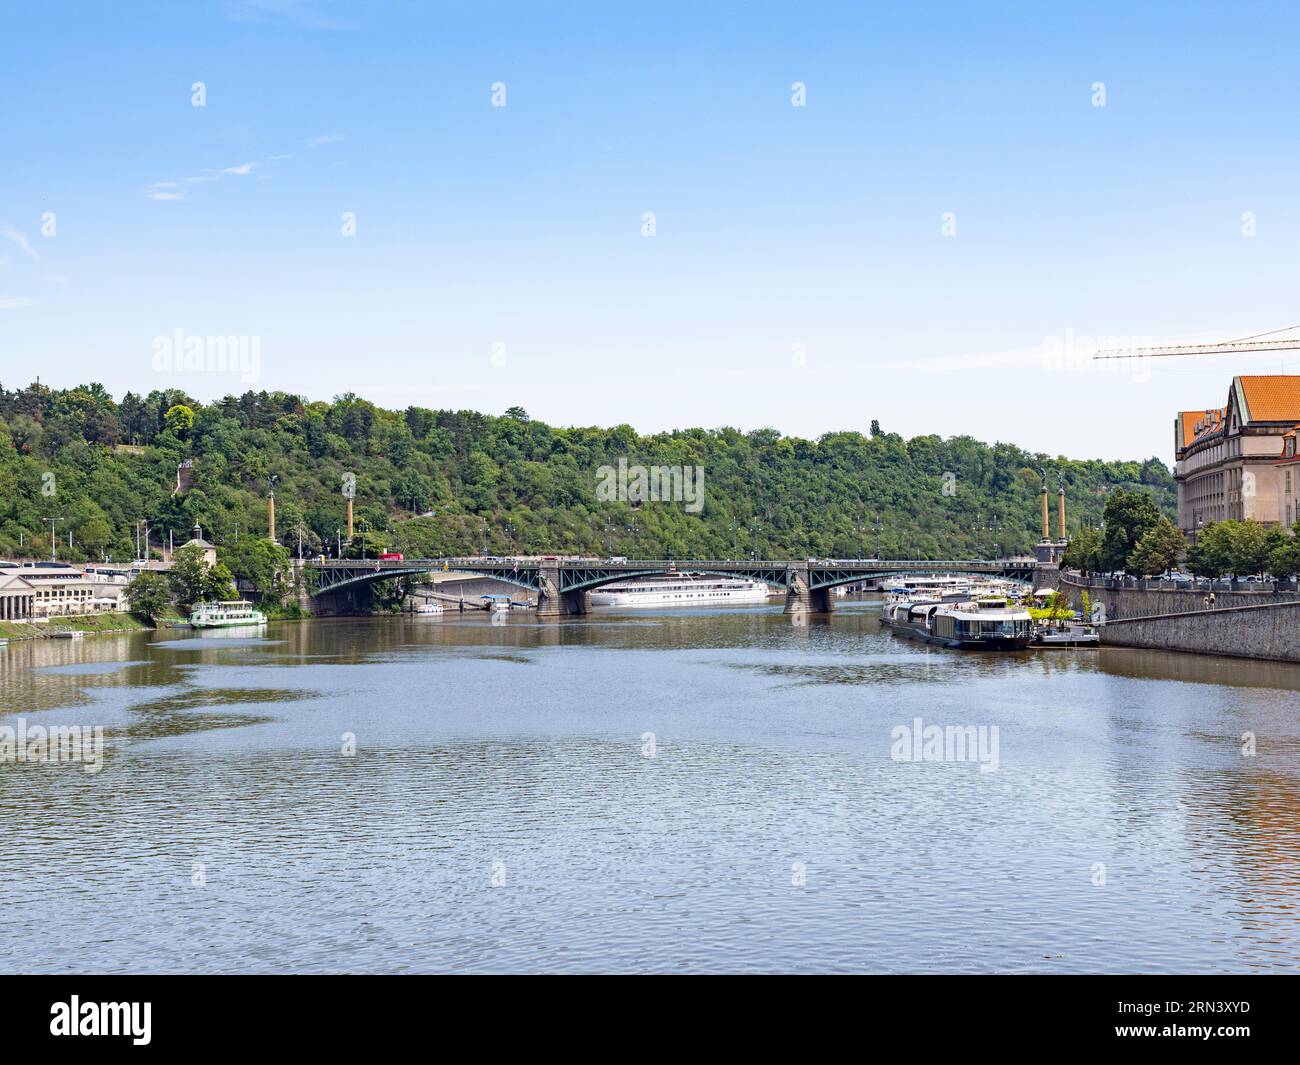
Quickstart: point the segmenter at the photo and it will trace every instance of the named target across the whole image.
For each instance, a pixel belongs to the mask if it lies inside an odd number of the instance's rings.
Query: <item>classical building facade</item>
[[[1282,481],[1282,521],[1289,529],[1300,519],[1300,450],[1296,439],[1300,434],[1294,429],[1283,437],[1282,455],[1278,465]]]
[[[100,574],[87,572],[61,563],[0,561],[0,620],[29,620],[53,617],[125,611],[129,605],[125,595],[125,581],[111,580]]]
[[[23,620],[31,617],[34,613],[36,594],[36,589],[20,575],[16,563],[0,562],[0,620],[7,621]]]
[[[1215,521],[1254,519],[1267,524],[1286,523],[1285,472],[1280,465],[1285,439],[1300,423],[1300,375],[1235,376],[1223,407],[1179,412],[1175,421],[1175,480],[1177,485],[1179,524],[1183,532],[1194,536],[1198,529]]]

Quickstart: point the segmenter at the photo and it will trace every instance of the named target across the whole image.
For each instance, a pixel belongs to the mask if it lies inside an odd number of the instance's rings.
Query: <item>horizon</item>
[[[1174,412],[1218,406],[1233,374],[1300,370],[1293,353],[1101,363],[1089,359],[1096,343],[1228,339],[1277,329],[1294,320],[1289,280],[1300,224],[1288,178],[1300,152],[1282,137],[1300,81],[1286,51],[1300,13],[1269,8],[1270,35],[1235,36],[1242,9],[1091,5],[1086,12],[848,11],[771,3],[610,11],[590,20],[580,5],[379,6],[361,11],[308,0],[243,0],[182,9],[84,10],[60,29],[58,55],[19,50],[0,74],[0,125],[19,158],[0,178],[0,345],[54,388],[98,379],[115,395],[173,385],[208,403],[230,389],[207,374],[160,375],[151,362],[160,336],[253,337],[262,350],[255,390],[362,395],[378,405],[499,411],[520,404],[549,424],[628,423],[645,436],[683,426],[771,427],[806,440],[880,420],[902,435],[1008,436],[1033,453],[1172,460]],[[29,8],[0,15],[9,40],[41,40],[45,14]],[[1012,422],[1014,432],[987,433],[989,420]],[[1268,168],[1249,165],[1267,142]]]

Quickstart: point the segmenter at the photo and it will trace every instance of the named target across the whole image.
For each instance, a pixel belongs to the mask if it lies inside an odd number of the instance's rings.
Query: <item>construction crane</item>
[[[1094,354],[1093,359],[1108,359],[1215,354],[1249,353],[1294,350],[1300,350],[1300,337],[1281,339],[1277,335],[1300,329],[1300,324],[1239,339],[1215,343],[1171,345],[1158,345],[1145,347],[1106,349]]]

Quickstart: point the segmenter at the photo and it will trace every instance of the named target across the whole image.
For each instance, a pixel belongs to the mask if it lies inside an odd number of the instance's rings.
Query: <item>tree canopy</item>
[[[354,484],[355,517],[365,523],[367,551],[400,550],[411,556],[462,553],[600,553],[678,557],[852,557],[860,554],[912,558],[976,557],[1027,552],[1038,539],[1038,469],[1046,467],[1065,478],[1073,527],[1096,525],[1105,506],[1117,532],[1106,549],[1126,557],[1160,513],[1172,514],[1175,498],[1170,472],[1159,460],[1106,462],[1029,453],[1012,444],[933,435],[905,439],[868,418],[869,431],[829,432],[814,440],[785,436],[772,429],[690,428],[641,436],[631,427],[553,427],[512,406],[502,417],[465,410],[384,410],[351,393],[324,403],[281,392],[247,392],[205,404],[173,388],[115,399],[97,383],[58,391],[37,384],[13,392],[0,387],[0,556],[49,556],[49,516],[55,516],[61,557],[84,560],[133,558],[136,521],[148,519],[155,553],[170,531],[180,544],[199,522],[234,574],[263,584],[275,566],[250,545],[265,537],[267,477],[276,475],[277,526],[289,549],[313,553],[336,546],[345,526],[346,486]],[[695,514],[678,502],[601,501],[597,496],[598,470],[624,459],[631,464],[704,468],[703,508]],[[192,483],[175,493],[178,463],[192,461]]]

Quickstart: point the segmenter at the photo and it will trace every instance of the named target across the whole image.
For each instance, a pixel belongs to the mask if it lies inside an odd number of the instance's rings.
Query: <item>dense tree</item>
[[[1064,475],[1073,519],[1082,527],[1098,524],[1106,497],[1115,528],[1125,532],[1124,561],[1157,515],[1174,511],[1173,482],[1163,463],[1082,461],[1026,452],[1014,445],[926,435],[907,440],[879,428],[828,433],[815,440],[785,437],[774,429],[692,428],[641,436],[631,426],[554,428],[512,408],[503,416],[415,407],[387,412],[352,394],[323,403],[280,392],[250,392],[203,405],[176,388],[125,396],[119,404],[96,384],[63,391],[37,386],[0,393],[0,556],[35,555],[49,551],[47,516],[59,514],[61,539],[71,530],[74,546],[60,557],[128,559],[137,556],[137,522],[147,518],[154,553],[170,534],[182,543],[198,521],[234,574],[262,587],[274,584],[285,554],[266,551],[266,477],[275,474],[280,531],[296,552],[300,526],[306,554],[333,544],[346,523],[343,484],[355,478],[355,512],[368,522],[367,549],[400,544],[412,554],[489,553],[600,553],[708,557],[755,553],[773,557],[851,557],[859,553],[921,558],[1025,553],[1037,539],[1038,468]],[[600,468],[632,465],[704,468],[703,507],[694,513],[680,503],[596,498]],[[1115,510],[1114,501],[1135,493],[1154,511],[1135,523]],[[177,463],[190,460],[193,486],[174,495]],[[56,497],[42,495],[43,475],[55,473]]]
[[[1229,526],[1230,560],[1229,571],[1237,575],[1261,575],[1267,571],[1272,552],[1279,544],[1278,538],[1280,534],[1278,530],[1271,530],[1254,520],[1232,522]]]
[[[1104,529],[1100,557],[1101,568],[1106,571],[1124,571],[1134,573],[1129,567],[1129,561],[1139,543],[1149,530],[1155,526],[1161,514],[1150,492],[1118,489],[1107,498],[1103,512]]]
[[[1274,577],[1287,578],[1300,575],[1300,521],[1292,528],[1290,536],[1283,535],[1277,538],[1269,559],[1270,571]]]
[[[1186,547],[1185,537],[1169,518],[1161,515],[1153,526],[1142,536],[1126,563],[1126,567],[1129,572],[1144,576],[1160,574],[1175,568],[1181,559]]]
[[[1072,538],[1063,555],[1062,562],[1065,567],[1088,573],[1095,572],[1101,568],[1102,535],[1097,529],[1085,528]]]
[[[195,413],[189,406],[182,404],[177,404],[168,409],[164,418],[164,428],[179,437],[183,436],[193,427],[195,420]]]
[[[253,536],[247,536],[221,551],[221,558],[230,573],[236,578],[249,581],[260,597],[277,597],[285,590],[290,557],[287,549],[264,538]]]
[[[144,571],[127,585],[125,593],[132,613],[151,622],[167,613],[172,602],[168,579],[162,574]]]
[[[204,592],[208,567],[204,557],[203,549],[194,544],[187,544],[173,554],[173,564],[168,576],[172,594],[178,604],[188,607],[205,599]]]
[[[1188,567],[1196,575],[1215,578],[1227,574],[1236,576],[1259,575],[1271,571],[1275,577],[1291,575],[1288,566],[1293,542],[1283,530],[1267,527],[1254,520],[1227,520],[1206,526],[1198,532],[1197,543],[1188,551]]]

